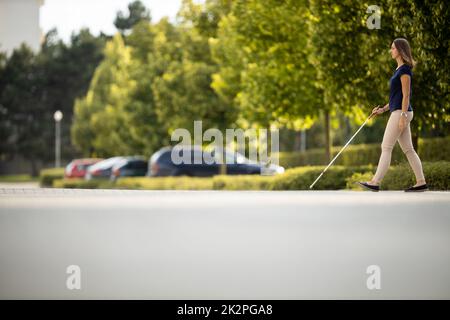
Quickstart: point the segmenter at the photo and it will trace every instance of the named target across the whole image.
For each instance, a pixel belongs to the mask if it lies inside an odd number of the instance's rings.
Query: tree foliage
[[[52,30],[46,34],[40,52],[36,54],[24,45],[17,49],[8,57],[2,55],[0,70],[0,106],[1,114],[0,123],[2,139],[1,154],[3,159],[8,159],[18,154],[31,162],[33,174],[37,174],[37,161],[50,161],[54,156],[54,126],[53,113],[57,110],[61,110],[64,115],[62,122],[62,154],[64,158],[71,157],[76,153],[70,141],[70,127],[74,100],[85,94],[91,77],[97,65],[102,58],[101,50],[104,43],[103,36],[93,37],[87,29],[72,35],[69,45],[58,39],[56,30]]]
[[[137,0],[132,2],[128,5],[128,15],[121,11],[118,12],[116,17],[114,21],[114,25],[115,25],[117,29],[123,33],[132,29],[135,25],[141,21],[145,21],[150,22],[151,18],[151,14],[150,13],[141,1]]]
[[[369,2],[350,0],[207,0],[203,3],[183,0],[175,24],[165,19],[152,24],[150,13],[140,1],[130,3],[127,14],[119,12],[114,22],[120,33],[109,39],[103,35],[94,38],[87,29],[73,35],[68,45],[59,40],[56,31],[49,32],[38,55],[22,45],[9,56],[0,53],[0,133],[2,158],[18,154],[32,160],[53,158],[53,112],[63,110],[63,156],[75,155],[74,146],[84,155],[150,154],[170,142],[170,133],[177,128],[193,129],[194,120],[202,120],[204,128],[226,128],[275,127],[298,131],[311,128],[312,134],[325,133],[323,139],[311,138],[311,142],[323,144],[329,151],[333,136],[343,140],[366,119],[373,106],[387,104],[389,94],[389,80],[396,66],[389,53],[390,44],[397,36],[408,39],[418,64],[413,70],[412,104],[414,111],[413,132],[425,135],[449,135],[449,47],[448,37],[450,16],[445,1],[415,0],[381,0],[377,3],[381,11],[381,29],[368,29],[367,24]],[[380,135],[383,128],[377,126],[376,134]],[[360,132],[367,137],[374,133]]]

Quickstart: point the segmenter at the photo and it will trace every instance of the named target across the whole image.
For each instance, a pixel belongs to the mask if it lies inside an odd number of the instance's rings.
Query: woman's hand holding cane
[[[384,113],[386,111],[385,107],[380,107],[378,104],[372,111],[371,116],[370,114],[369,119],[380,114]]]

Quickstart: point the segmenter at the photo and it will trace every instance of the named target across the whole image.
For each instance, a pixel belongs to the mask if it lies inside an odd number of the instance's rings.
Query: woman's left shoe
[[[379,186],[375,185],[371,185],[365,182],[356,182],[360,185],[366,189],[370,190],[371,191],[378,192],[380,190]]]
[[[422,184],[424,185],[417,186],[415,187],[413,186],[409,188],[404,190],[406,192],[422,192],[428,190],[428,188],[427,184]]]

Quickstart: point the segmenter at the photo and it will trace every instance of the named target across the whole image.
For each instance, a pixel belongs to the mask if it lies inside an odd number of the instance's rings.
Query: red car
[[[85,158],[83,159],[75,159],[70,162],[66,167],[65,172],[65,178],[82,178],[85,176],[88,167],[98,162],[104,160],[100,158]]]

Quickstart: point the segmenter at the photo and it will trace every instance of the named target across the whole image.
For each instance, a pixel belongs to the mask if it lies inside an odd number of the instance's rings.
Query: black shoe
[[[422,192],[428,190],[428,188],[427,184],[422,184],[424,185],[417,186],[415,187],[413,186],[409,188],[404,190],[406,192]]]
[[[379,191],[379,186],[373,185],[371,185],[365,182],[357,182],[358,184],[367,189],[372,191],[377,192]]]

